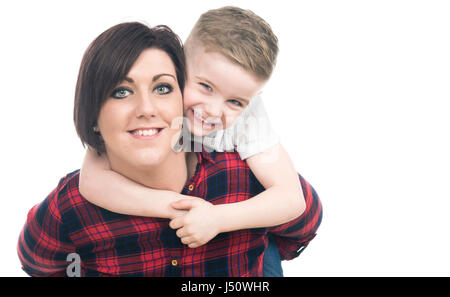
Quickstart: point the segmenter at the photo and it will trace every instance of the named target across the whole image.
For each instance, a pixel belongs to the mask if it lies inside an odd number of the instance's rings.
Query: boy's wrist
[[[151,197],[148,197],[145,202],[147,206],[143,216],[152,217],[165,218],[172,219],[185,213],[185,211],[174,209],[171,205],[171,203],[178,201],[185,198],[184,196],[178,193],[172,191],[160,190],[155,190]]]
[[[230,232],[235,230],[233,226],[233,222],[235,221],[235,217],[233,215],[229,206],[229,204],[220,204],[218,205],[214,205],[213,210],[213,214],[217,219],[217,226],[219,230],[219,233]]]

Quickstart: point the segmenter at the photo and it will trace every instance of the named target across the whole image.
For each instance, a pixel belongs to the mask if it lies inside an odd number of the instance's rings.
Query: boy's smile
[[[198,136],[204,136],[216,130],[225,129],[231,125],[240,115],[255,96],[259,93],[265,82],[255,76],[240,66],[232,62],[220,53],[207,51],[199,42],[186,51],[187,67],[187,79],[184,91],[184,106],[185,116],[188,120],[189,129],[194,134]]]
[[[216,126],[217,125],[221,125],[222,123],[220,118],[216,118],[210,117],[204,118],[204,114],[202,110],[203,109],[193,107],[188,110],[190,119],[191,118],[193,118],[194,122],[202,127],[202,129],[209,130],[215,130]]]

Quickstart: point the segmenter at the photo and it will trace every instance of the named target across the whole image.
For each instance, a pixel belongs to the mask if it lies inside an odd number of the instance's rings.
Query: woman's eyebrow
[[[156,75],[152,78],[152,82],[155,82],[156,81],[163,76],[168,76],[172,77],[176,82],[176,77],[174,75],[165,73],[163,73],[161,74]],[[134,80],[132,78],[126,77],[125,76],[124,80],[130,83],[134,83]]]
[[[176,77],[174,75],[165,73],[163,73],[161,74],[155,75],[152,80],[153,82],[157,81],[160,77],[164,76],[168,76],[172,77],[176,82]]]

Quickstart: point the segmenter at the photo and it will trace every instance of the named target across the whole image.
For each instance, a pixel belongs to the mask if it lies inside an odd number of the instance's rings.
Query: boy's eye
[[[204,87],[207,91],[211,92],[212,90],[212,88],[208,85],[204,83],[200,83],[200,85]]]
[[[240,101],[232,99],[227,101],[229,102],[233,105],[238,107],[242,107],[243,105]]]
[[[112,92],[111,97],[117,99],[121,99],[125,98],[131,94],[133,93],[130,89],[122,87],[121,87],[114,89]]]
[[[154,88],[154,92],[155,91],[160,95],[165,95],[171,93],[173,91],[173,87],[168,84],[160,84]]]

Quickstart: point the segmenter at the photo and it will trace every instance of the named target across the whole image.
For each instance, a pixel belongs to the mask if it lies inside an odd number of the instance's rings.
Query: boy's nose
[[[211,103],[205,106],[204,109],[204,110],[206,114],[204,116],[205,120],[207,117],[220,118],[222,115],[222,106],[220,103],[216,102],[215,103]]]

